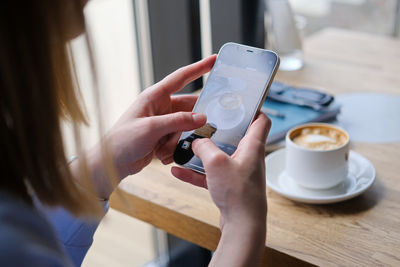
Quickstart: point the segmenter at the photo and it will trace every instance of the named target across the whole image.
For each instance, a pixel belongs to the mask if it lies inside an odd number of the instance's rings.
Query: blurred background
[[[90,0],[85,10],[95,58],[102,102],[102,116],[105,130],[110,127],[143,89],[160,80],[169,73],[180,67],[191,63],[213,53],[217,53],[221,45],[230,41],[261,47],[268,47],[269,41],[267,3],[261,0]],[[110,209],[95,235],[95,240],[82,266],[188,266],[188,258],[191,266],[206,266],[210,257],[210,252],[183,241],[154,228],[147,224]],[[290,0],[290,5],[302,38],[306,38],[316,32],[327,27],[336,27],[399,38],[399,0]],[[89,78],[89,63],[87,59],[87,49],[82,37],[78,37],[72,44],[80,82],[90,117],[95,118],[96,113],[92,82]],[[88,129],[85,144],[89,147],[99,139],[95,119]],[[66,124],[66,144],[69,155],[74,153],[72,146],[73,141]],[[202,88],[204,82],[200,79],[185,88],[184,93]]]

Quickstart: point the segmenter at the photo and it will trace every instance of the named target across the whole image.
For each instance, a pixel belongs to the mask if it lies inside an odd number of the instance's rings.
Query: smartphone
[[[207,117],[207,123],[202,127],[193,131],[183,132],[175,149],[173,158],[176,163],[184,167],[188,168],[201,173],[205,173],[201,160],[195,156],[192,150],[191,145],[194,140],[200,138],[209,138],[222,150],[230,156],[234,153],[240,141],[246,133],[252,121],[262,105],[279,65],[279,58],[277,54],[271,51],[243,45],[229,42],[223,45],[219,52],[215,63],[212,69],[200,95],[194,107],[193,112],[205,114]]]

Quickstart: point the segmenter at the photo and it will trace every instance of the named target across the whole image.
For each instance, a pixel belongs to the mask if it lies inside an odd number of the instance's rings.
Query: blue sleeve
[[[66,252],[72,261],[76,266],[80,266],[93,241],[93,236],[100,222],[101,221],[88,218],[81,218],[75,217],[63,208],[50,208],[40,205],[40,208],[50,223],[53,227],[60,242],[63,245]],[[108,201],[102,201],[102,205],[105,211],[107,211],[109,207]]]

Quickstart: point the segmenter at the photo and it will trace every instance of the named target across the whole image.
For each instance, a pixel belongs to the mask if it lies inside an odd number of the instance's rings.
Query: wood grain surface
[[[373,187],[357,198],[340,203],[328,205],[314,205],[295,203],[267,189],[268,201],[267,238],[263,265],[274,266],[306,266],[310,265],[329,266],[400,266],[400,143],[381,144],[353,143],[352,149],[368,158],[377,169],[377,178]],[[400,95],[400,40],[337,29],[327,29],[307,39],[304,44],[305,58],[305,66],[302,70],[294,72],[279,72],[276,80],[299,86],[307,86],[321,89],[334,94],[349,92],[381,92]],[[219,213],[206,190],[189,185],[174,179],[170,173],[170,167],[154,161],[139,174],[129,177],[122,182],[119,189],[113,196],[111,202],[112,207],[129,215],[149,223],[177,236],[212,250],[216,248],[220,235],[219,226]]]

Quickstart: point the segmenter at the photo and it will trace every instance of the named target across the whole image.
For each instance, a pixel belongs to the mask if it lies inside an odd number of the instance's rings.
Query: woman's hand
[[[209,72],[217,57],[213,55],[198,62],[181,68],[169,75],[159,82],[143,91],[136,100],[120,118],[104,138],[107,144],[118,175],[118,179],[122,179],[127,176],[138,172],[150,163],[155,154],[165,165],[171,163],[174,150],[180,135],[182,131],[189,131],[203,126],[206,122],[206,117],[202,114],[195,114],[191,112],[198,96],[190,95],[170,96],[180,90],[189,83]],[[100,142],[88,152],[89,166],[92,170],[95,187],[101,197],[107,198],[114,189],[108,180],[104,166]]]
[[[190,170],[177,167],[171,169],[173,175],[182,180],[208,189],[213,200],[221,212],[221,224],[222,236],[212,263],[222,266],[252,266],[258,261],[265,243],[266,220],[267,204],[266,200],[265,167],[264,159],[265,153],[265,143],[270,127],[270,120],[261,112],[250,127],[247,134],[241,141],[236,151],[231,157],[222,151],[209,139],[198,139],[193,142],[192,147],[195,155],[202,160],[206,175],[199,174]]]

